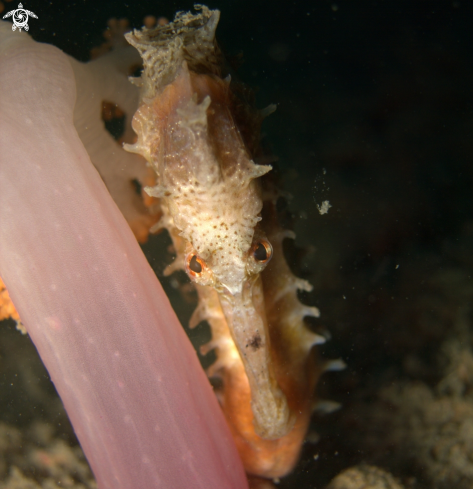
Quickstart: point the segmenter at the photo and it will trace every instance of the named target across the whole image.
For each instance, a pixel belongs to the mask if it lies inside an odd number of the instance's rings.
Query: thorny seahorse
[[[277,193],[268,175],[271,166],[254,163],[259,151],[259,127],[266,113],[254,111],[245,100],[245,91],[226,76],[224,60],[214,38],[220,12],[197,5],[200,14],[178,12],[173,23],[127,34],[127,41],[137,48],[143,58],[144,68],[141,77],[132,81],[141,88],[141,101],[133,120],[133,127],[138,137],[136,144],[124,146],[126,150],[143,155],[156,172],[157,185],[146,192],[159,199],[163,216],[155,228],[166,228],[172,237],[177,257],[166,273],[184,268],[197,288],[199,304],[191,320],[191,328],[204,319],[211,325],[212,339],[203,349],[204,353],[216,348],[217,359],[207,372],[211,376],[220,376],[223,381],[221,404],[248,473],[271,478],[280,477],[291,471],[296,462],[309,424],[314,387],[323,368],[311,353],[312,345],[324,342],[324,338],[310,331],[304,324],[304,316],[319,316],[318,309],[300,304],[296,290],[311,290],[311,284],[292,275],[283,255],[282,243],[285,238],[294,238],[293,233],[280,227],[276,210]]]

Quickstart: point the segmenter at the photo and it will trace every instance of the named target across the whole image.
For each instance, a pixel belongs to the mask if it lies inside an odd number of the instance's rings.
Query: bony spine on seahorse
[[[297,289],[311,289],[308,283],[293,276],[283,258],[282,241],[291,234],[279,227],[275,203],[275,192],[270,181],[261,184],[271,167],[254,163],[253,158],[258,150],[259,128],[262,118],[234,89],[229,77],[223,79],[224,62],[214,38],[220,12],[197,6],[202,11],[196,15],[179,12],[173,23],[128,34],[126,39],[139,50],[144,62],[144,73],[135,83],[142,87],[141,104],[133,119],[133,127],[138,136],[137,144],[125,146],[127,150],[143,155],[156,172],[156,186],[147,190],[150,194],[159,198],[163,216],[158,226],[168,228],[178,256],[168,271],[184,268],[198,289],[199,303],[190,325],[207,319],[212,329],[212,339],[206,350],[216,348],[217,360],[209,369],[209,375],[219,375],[223,381],[222,405],[247,472],[267,477],[279,477],[289,472],[295,464],[309,423],[313,390],[320,372],[310,351],[312,346],[325,340],[304,327],[303,316],[318,316],[317,309],[304,306],[297,299]]]

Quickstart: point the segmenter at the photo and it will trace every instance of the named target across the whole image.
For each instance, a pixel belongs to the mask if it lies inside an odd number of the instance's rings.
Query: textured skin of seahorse
[[[311,401],[315,384],[320,371],[311,352],[312,345],[324,340],[305,328],[303,318],[308,315],[317,316],[318,310],[301,305],[296,296],[298,289],[310,290],[310,285],[292,275],[283,257],[282,240],[293,235],[279,227],[275,203],[276,194],[270,179],[261,184],[271,167],[255,164],[253,159],[259,135],[260,116],[235,95],[230,79],[222,79],[223,61],[215,41],[215,30],[220,13],[202,6],[199,15],[178,13],[173,23],[127,35],[127,40],[139,50],[144,62],[144,74],[134,83],[142,87],[141,104],[133,120],[133,127],[138,136],[137,144],[125,146],[127,150],[143,155],[156,172],[156,186],[147,190],[149,194],[159,199],[163,215],[158,227],[165,227],[172,237],[177,257],[166,273],[184,268],[196,286],[199,297],[199,304],[191,320],[191,327],[206,319],[212,329],[212,341],[202,349],[204,353],[216,348],[217,360],[209,369],[209,375],[222,377],[223,385],[220,400],[247,472],[264,477],[279,477],[288,473],[296,463],[311,415]]]

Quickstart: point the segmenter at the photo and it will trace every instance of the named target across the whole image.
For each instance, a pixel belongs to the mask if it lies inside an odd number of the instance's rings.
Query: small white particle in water
[[[400,265],[398,263],[395,268],[397,270],[398,269]]]
[[[322,203],[321,205],[317,205],[320,215],[322,215],[327,214],[330,208],[332,207],[328,200],[327,200],[323,202]]]
[[[346,296],[344,295],[342,296],[344,300],[346,300]]]

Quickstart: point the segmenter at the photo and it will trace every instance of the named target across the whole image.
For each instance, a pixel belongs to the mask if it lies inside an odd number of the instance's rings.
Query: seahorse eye
[[[195,254],[190,254],[187,259],[187,267],[188,271],[192,276],[196,276],[202,273],[205,264],[202,259],[201,259]]]
[[[271,258],[273,252],[271,244],[265,240],[261,240],[254,246],[253,251],[253,256],[255,260],[260,263],[264,263],[268,262]]]

